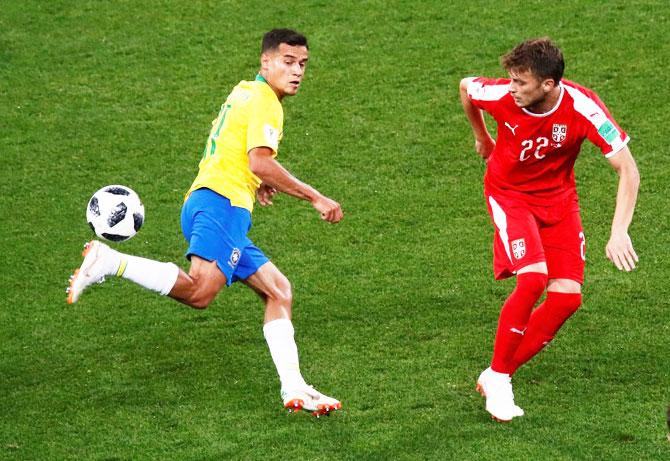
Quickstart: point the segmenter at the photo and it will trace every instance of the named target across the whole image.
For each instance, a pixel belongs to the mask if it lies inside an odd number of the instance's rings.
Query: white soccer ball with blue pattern
[[[120,242],[132,238],[140,229],[144,221],[144,207],[137,193],[124,185],[108,185],[96,191],[88,202],[86,214],[88,223],[98,237],[113,242]]]

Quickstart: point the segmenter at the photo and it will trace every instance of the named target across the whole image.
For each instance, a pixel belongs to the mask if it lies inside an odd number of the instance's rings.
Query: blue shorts
[[[216,261],[218,267],[225,276],[228,287],[237,280],[243,280],[251,276],[264,264],[269,260],[261,250],[252,243],[247,234],[251,227],[251,213],[246,209],[230,205],[229,199],[209,189],[203,188],[192,192],[182,207],[181,220],[182,231],[189,244],[186,256],[190,261],[192,254],[208,261]]]

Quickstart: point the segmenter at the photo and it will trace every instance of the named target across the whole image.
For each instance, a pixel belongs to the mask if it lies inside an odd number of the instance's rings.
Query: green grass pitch
[[[439,459],[621,459],[669,459],[664,412],[670,400],[668,218],[669,125],[670,7],[666,1],[398,1],[340,2],[128,1],[2,0],[0,6],[0,244],[4,265],[0,281],[0,460]],[[494,283],[491,272],[491,229],[482,196],[482,170],[458,96],[458,80],[467,75],[503,76],[498,57],[524,38],[545,35],[555,38],[567,57],[566,77],[596,90],[632,139],[630,146],[641,170],[642,184],[631,234],[641,261],[636,273],[621,274],[604,258],[616,188],[616,175],[593,147],[586,143],[576,167],[588,248],[584,305],[549,348],[515,376],[515,392],[527,415],[504,426],[491,421],[474,389],[475,379],[489,361],[499,306],[513,282]],[[136,189],[146,205],[146,227],[120,250],[185,265],[178,217],[182,198],[194,176],[211,121],[234,83],[255,76],[262,33],[273,27],[294,27],[310,38],[311,59],[303,89],[285,104],[285,134],[279,159],[298,176],[341,202],[347,216],[337,227],[323,224],[308,204],[280,196],[270,209],[257,209],[251,235],[292,281],[295,294],[294,320],[304,376],[318,388],[343,400],[344,410],[328,419],[286,414],[280,404],[278,381],[262,335],[262,304],[243,285],[224,290],[207,312],[192,311],[122,280],[111,280],[86,292],[75,306],[65,304],[67,277],[80,262],[81,245],[92,236],[83,218],[88,197],[103,184],[121,183]]]

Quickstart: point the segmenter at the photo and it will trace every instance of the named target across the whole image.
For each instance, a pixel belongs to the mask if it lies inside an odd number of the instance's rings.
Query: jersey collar
[[[547,112],[539,114],[531,112],[524,108],[521,108],[523,112],[531,116],[536,117],[545,117],[550,115],[554,113],[558,109],[561,104],[565,90],[563,85],[559,81],[560,93],[558,100],[555,105],[552,109]]]
[[[281,104],[281,101],[277,96],[273,88],[265,78],[259,73],[258,73],[255,78],[254,80],[260,82],[265,83],[266,87],[264,88],[268,89],[263,91],[265,91],[269,90],[277,99]]]

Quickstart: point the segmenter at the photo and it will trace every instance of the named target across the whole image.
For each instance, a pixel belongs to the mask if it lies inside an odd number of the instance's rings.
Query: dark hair
[[[284,28],[280,29],[273,29],[263,35],[261,54],[268,51],[277,49],[280,44],[284,43],[293,46],[304,46],[308,48],[307,38],[303,35],[293,30]]]
[[[514,70],[523,71],[529,71],[537,77],[543,80],[551,78],[558,84],[563,76],[564,68],[564,60],[562,52],[554,42],[547,37],[531,39],[522,42],[501,58],[502,66],[508,71]]]

